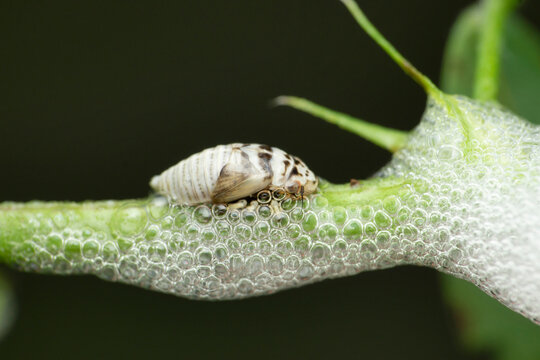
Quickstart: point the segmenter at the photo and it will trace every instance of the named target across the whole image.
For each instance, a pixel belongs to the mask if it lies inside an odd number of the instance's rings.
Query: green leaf
[[[540,104],[537,99],[540,92],[540,33],[530,24],[517,13],[509,17],[504,30],[501,52],[501,62],[498,101],[519,115],[534,123],[540,124]],[[452,28],[446,48],[443,64],[441,82],[443,91],[450,93],[472,96],[474,86],[476,57],[480,29],[482,20],[480,7],[472,6],[465,10],[460,16]]]
[[[494,359],[501,360],[535,360],[540,358],[540,327],[517,313],[510,310],[496,300],[488,296],[471,283],[448,275],[441,274],[443,287],[443,292],[446,299],[451,305],[455,313],[461,339],[466,347],[471,350],[491,353]]]
[[[10,284],[4,274],[0,272],[0,339],[6,334],[12,324],[15,317],[15,304],[13,292]]]
[[[515,16],[510,18],[506,28],[504,45],[502,55],[502,63],[500,83],[500,91],[499,100],[501,103],[533,123],[540,124],[540,104],[538,100],[540,95],[540,32],[519,16]]]

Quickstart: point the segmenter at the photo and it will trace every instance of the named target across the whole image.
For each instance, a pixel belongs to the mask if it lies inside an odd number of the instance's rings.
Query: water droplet
[[[402,224],[408,221],[410,215],[410,211],[409,208],[405,207],[402,207],[399,211],[397,216],[398,222]]]
[[[255,225],[255,237],[260,239],[265,238],[268,236],[270,229],[270,227],[268,223],[264,221],[261,221]]]
[[[377,234],[376,239],[376,243],[378,247],[384,249],[388,247],[390,242],[390,238],[391,236],[390,232],[386,231],[381,231]]]
[[[230,260],[230,272],[238,276],[242,274],[244,269],[244,261],[242,256],[238,255],[233,255]]]
[[[343,234],[345,238],[346,239],[350,241],[358,241],[361,239],[363,231],[362,229],[362,225],[359,220],[353,219],[346,223],[346,224],[343,229]]]
[[[227,222],[223,220],[219,220],[215,225],[215,230],[218,237],[222,239],[226,239],[231,236],[231,227],[228,222]]]
[[[383,203],[383,207],[386,212],[390,214],[395,214],[399,209],[401,205],[399,200],[396,196],[392,195],[384,199]]]
[[[252,234],[251,231],[250,227],[249,227],[245,225],[237,225],[235,229],[235,234],[239,241],[246,241],[250,239]]]
[[[334,222],[338,225],[344,225],[347,220],[347,212],[345,208],[341,207],[337,207],[333,208],[333,218]]]
[[[53,216],[53,222],[57,229],[61,229],[65,228],[68,224],[68,220],[62,213],[58,213]]]
[[[212,213],[211,209],[207,206],[203,205],[200,205],[194,210],[193,215],[194,219],[200,224],[204,225],[209,223],[212,219]]]
[[[145,234],[145,238],[146,240],[150,240],[154,238],[159,234],[160,230],[159,226],[155,225],[151,225],[147,230]]]
[[[147,219],[145,208],[141,206],[137,206],[136,204],[128,204],[123,207],[119,208],[113,215],[111,219],[111,226],[112,230],[117,232],[122,235],[127,236],[134,236],[141,233],[146,225]]]
[[[317,216],[312,212],[307,212],[304,221],[302,222],[302,226],[305,232],[312,232],[317,227],[318,223]]]
[[[92,236],[93,232],[91,228],[85,228],[83,229],[81,234],[84,239],[87,239]]]
[[[333,252],[335,256],[339,257],[343,257],[346,255],[347,251],[347,242],[346,242],[343,240],[337,240],[333,245]]]
[[[162,219],[160,224],[161,224],[162,229],[172,229],[174,221],[173,217],[171,216],[167,216]]]
[[[191,253],[186,251],[179,254],[177,262],[178,262],[178,266],[182,269],[188,269],[192,266],[193,260]]]
[[[296,224],[293,224],[289,226],[286,231],[287,235],[290,239],[294,239],[298,237],[300,235],[301,231],[301,230],[300,226]]]
[[[361,217],[366,220],[372,219],[374,211],[372,207],[368,205],[365,205],[361,208],[360,213]]]
[[[385,228],[389,227],[392,223],[392,220],[390,216],[384,212],[379,210],[375,213],[374,220],[376,225],[380,228]]]
[[[326,207],[328,206],[328,202],[327,198],[321,195],[317,195],[312,198],[313,203],[313,207],[317,209],[321,209]]]
[[[199,263],[202,265],[208,265],[211,263],[212,259],[212,254],[210,250],[205,249],[200,252],[198,257],[199,259]]]
[[[150,215],[153,219],[158,220],[162,218],[168,213],[169,209],[169,204],[166,198],[159,196],[161,197],[155,197],[152,201],[148,206],[148,211]]]
[[[227,205],[223,204],[214,204],[212,207],[212,212],[215,218],[220,219],[222,219],[226,217],[227,211]]]
[[[74,260],[75,261],[81,258],[81,245],[79,241],[72,239],[68,239],[70,240],[66,241],[64,252],[66,258],[70,260]]]
[[[214,253],[216,257],[217,260],[220,261],[225,260],[228,255],[228,252],[226,248],[222,247],[217,247]]]
[[[104,261],[109,262],[115,262],[118,258],[118,250],[114,242],[108,242],[104,244],[102,251],[102,257]]]
[[[314,268],[313,267],[310,263],[304,262],[300,267],[297,272],[297,277],[301,280],[308,280],[313,277],[314,272]]]
[[[287,269],[293,271],[297,270],[300,265],[300,259],[296,256],[292,255],[287,258],[286,261],[285,265]]]
[[[153,262],[158,263],[162,263],[165,259],[167,255],[167,247],[163,242],[159,241],[154,241],[148,248],[148,256],[150,261]]]
[[[249,225],[253,224],[257,219],[257,216],[255,212],[245,209],[242,213],[242,218],[243,222]]]
[[[453,160],[455,160],[462,157],[463,153],[457,148],[451,145],[441,145],[438,151],[438,155],[439,159],[446,161]]]
[[[189,225],[185,232],[186,241],[187,240],[191,240],[189,241],[197,240],[199,236],[199,229],[197,225],[192,224],[190,225]]]
[[[239,292],[246,295],[251,293],[253,290],[253,284],[250,280],[246,279],[241,279],[238,284],[238,288]]]
[[[361,255],[364,259],[371,260],[375,258],[376,256],[377,251],[377,247],[372,241],[368,240],[361,243]]]
[[[279,228],[283,228],[287,226],[289,222],[289,219],[287,214],[285,213],[276,213],[272,218],[271,222],[273,227]]]
[[[281,274],[283,270],[283,259],[280,257],[276,255],[272,255],[269,259],[267,265],[267,269],[269,273],[275,276],[277,276]]]
[[[304,211],[301,209],[297,207],[292,210],[290,214],[290,217],[293,222],[301,222],[304,216]]]
[[[257,195],[257,201],[262,204],[266,204],[270,202],[272,198],[272,195],[270,191],[268,190],[262,190],[264,191],[260,191]]]
[[[272,192],[272,198],[277,201],[281,201],[284,200],[287,195],[287,193],[282,189],[277,189],[273,191]]]
[[[252,241],[251,241],[242,245],[242,252],[246,255],[251,255],[255,253],[256,253],[257,247],[256,243]]]
[[[215,237],[215,233],[214,233],[213,229],[204,229],[202,233],[202,239],[207,243],[209,243],[213,241]]]
[[[248,259],[246,263],[246,268],[249,275],[249,276],[253,277],[259,274],[263,271],[264,267],[264,261],[262,257],[258,256],[253,256],[249,258]]]
[[[223,279],[227,278],[228,276],[228,268],[223,264],[216,264],[214,268],[214,272],[216,276],[217,277]]]
[[[296,205],[296,200],[295,200],[291,198],[287,198],[281,202],[281,206],[282,210],[287,212],[293,209]]]
[[[370,222],[366,224],[365,224],[364,228],[366,236],[371,237],[375,236],[378,231],[376,225]]]
[[[293,248],[292,244],[288,241],[280,241],[276,246],[276,250],[278,254],[284,257],[288,256],[291,252],[292,252]]]
[[[199,266],[197,270],[197,275],[201,278],[205,278],[211,275],[212,272],[210,267],[208,266]]]
[[[294,242],[294,248],[297,252],[301,254],[305,254],[309,251],[310,243],[310,238],[307,236],[303,235]]]
[[[175,283],[180,280],[181,272],[177,267],[171,267],[166,271],[165,275],[169,281]]]
[[[63,242],[61,237],[57,235],[49,235],[46,240],[45,247],[49,253],[54,254],[52,255],[58,254],[63,245]]]
[[[54,261],[53,266],[53,270],[55,273],[62,274],[68,274],[71,270],[71,264],[62,256],[57,256]]]
[[[139,272],[136,262],[127,260],[122,260],[119,265],[119,271],[120,275],[126,279],[130,280],[134,280],[137,276]]]
[[[258,207],[258,213],[260,217],[265,218],[265,219],[270,217],[272,215],[272,211],[270,207],[266,205],[265,205]]]
[[[273,248],[272,244],[268,241],[261,241],[259,245],[259,253],[262,255],[266,255],[270,254],[273,250]]]
[[[319,228],[318,235],[319,239],[326,242],[331,243],[335,240],[338,234],[338,230],[337,227],[331,224],[324,224]]]
[[[416,226],[421,227],[426,223],[427,219],[427,214],[424,210],[420,209],[416,209],[413,213],[412,216],[413,220],[413,224]]]
[[[240,221],[240,212],[237,210],[230,210],[228,214],[228,219],[230,223],[234,225],[235,224]]]
[[[188,214],[185,213],[181,213],[177,215],[174,220],[174,225],[179,229],[183,228],[186,224],[188,222],[189,218]]]
[[[446,242],[448,241],[450,237],[450,233],[449,230],[445,228],[442,228],[438,230],[438,238],[440,242]]]
[[[109,281],[114,281],[116,278],[116,269],[111,265],[107,265],[100,269],[97,273],[98,276],[103,279]]]
[[[311,259],[314,265],[323,265],[327,264],[330,258],[330,249],[327,245],[320,243],[316,243],[311,249]]]

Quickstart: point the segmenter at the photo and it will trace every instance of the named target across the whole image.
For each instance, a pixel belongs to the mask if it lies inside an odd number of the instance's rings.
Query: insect
[[[273,190],[282,189],[291,196],[302,197],[317,191],[318,179],[302,160],[277,148],[258,144],[250,144],[234,143],[226,145],[220,145],[192,155],[158,175],[152,178],[150,184],[153,189],[165,195],[172,201],[178,204],[191,205],[201,203],[227,203],[250,196],[264,189]]]

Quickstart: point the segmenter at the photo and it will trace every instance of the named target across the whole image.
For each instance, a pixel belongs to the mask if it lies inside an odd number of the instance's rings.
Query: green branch
[[[495,101],[497,97],[499,81],[500,55],[501,39],[506,18],[516,5],[517,0],[483,0],[483,22],[480,33],[480,38],[478,44],[478,54],[477,58],[474,88],[474,98],[481,100]]]
[[[306,99],[292,96],[280,96],[273,101],[277,105],[286,105],[305,112],[322,119],[328,122],[336,125],[343,129],[353,133],[393,153],[404,147],[408,137],[407,133],[399,130],[388,128],[359,119],[346,114],[335,111],[314,103]]]
[[[341,0],[353,16],[357,22],[368,35],[392,58],[397,65],[401,67],[403,71],[425,89],[425,92],[436,99],[439,99],[441,92],[432,82],[432,81],[415,68],[407,59],[398,52],[395,48],[375,27],[368,19],[363,12],[358,6],[354,0]]]

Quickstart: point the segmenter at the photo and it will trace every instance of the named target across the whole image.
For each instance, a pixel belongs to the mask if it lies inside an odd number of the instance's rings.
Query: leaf
[[[508,20],[504,30],[502,46],[500,79],[498,101],[519,115],[534,123],[540,124],[540,105],[538,98],[540,91],[540,32],[518,14],[514,14]],[[482,15],[478,6],[473,6],[464,10],[452,28],[446,48],[443,64],[441,80],[442,90],[451,93],[472,96],[478,38]]]
[[[7,333],[9,329],[12,324],[15,317],[15,304],[13,292],[10,284],[4,274],[0,272],[0,340]]]
[[[502,64],[500,78],[500,88],[499,101],[504,105],[523,117],[536,124],[540,124],[540,104],[539,100],[540,92],[540,33],[534,27],[519,16],[515,16],[510,18],[506,28],[504,45],[502,55]]]
[[[493,358],[499,360],[535,360],[540,358],[540,327],[517,313],[510,310],[496,300],[488,296],[471,283],[448,275],[441,274],[443,287],[443,292],[446,299],[452,306],[455,314],[461,338],[468,349],[476,351],[489,352],[493,354]]]

